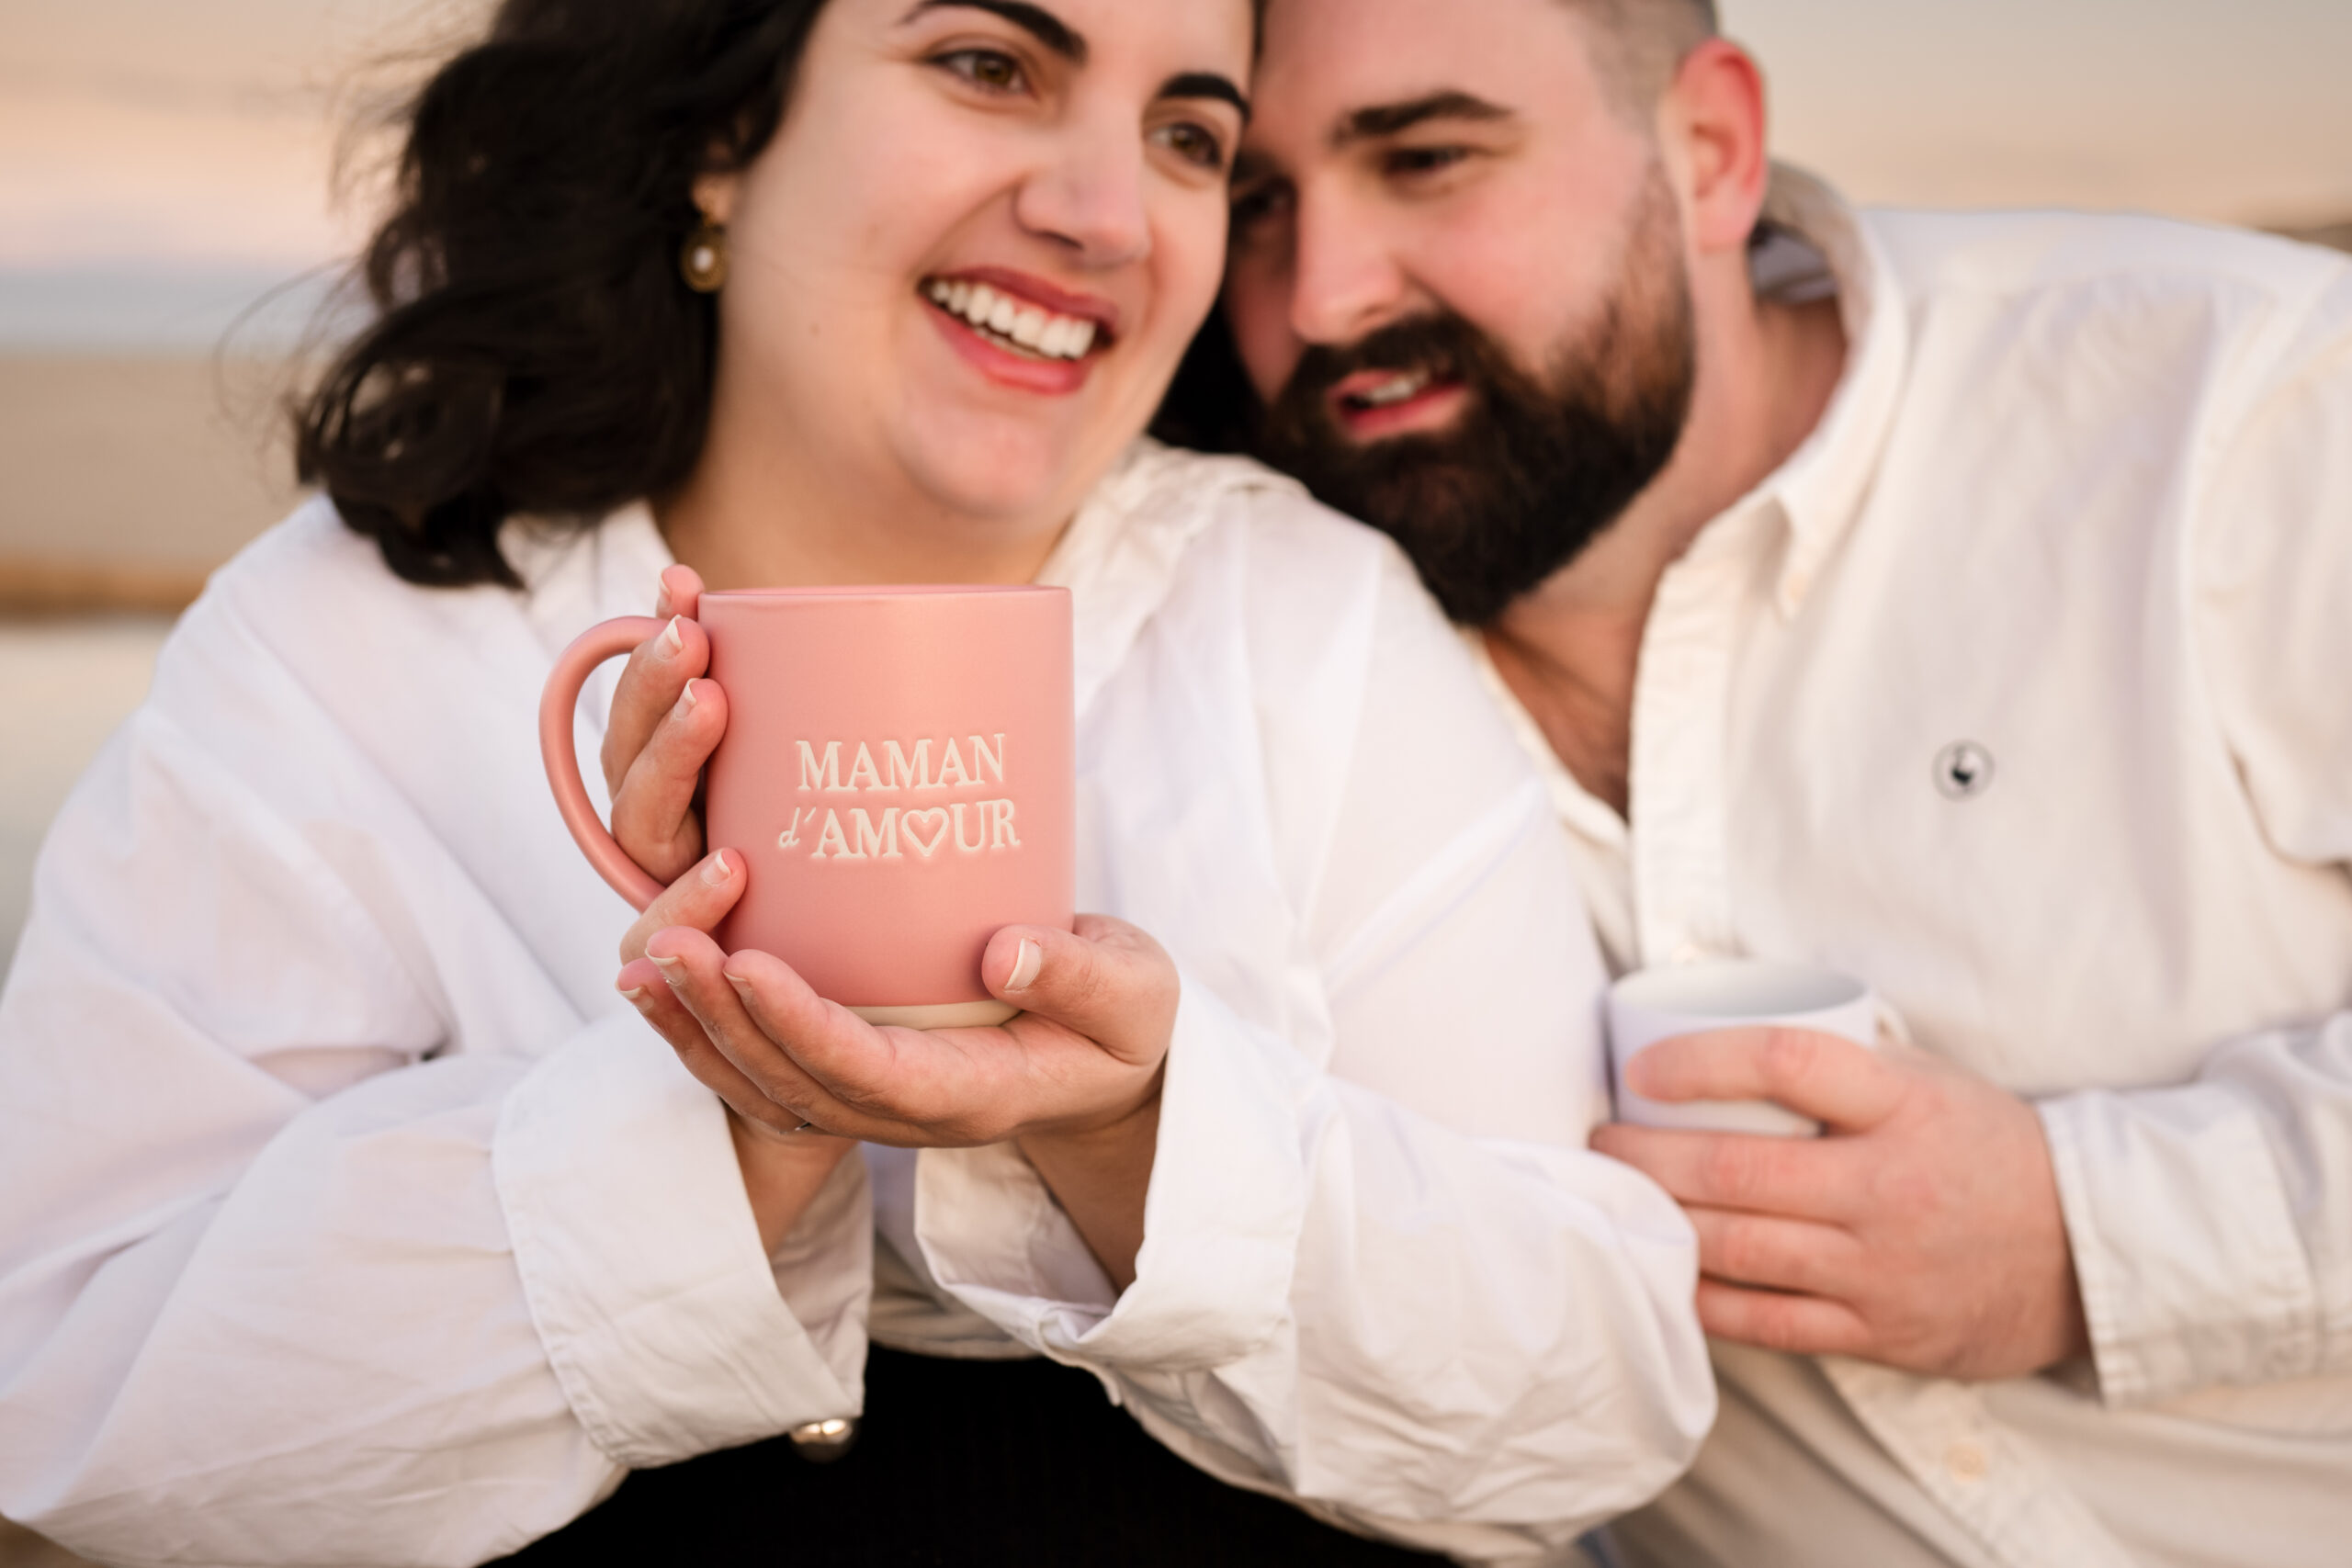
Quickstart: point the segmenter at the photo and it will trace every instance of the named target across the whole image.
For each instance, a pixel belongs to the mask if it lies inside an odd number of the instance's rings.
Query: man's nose
[[[1046,160],[1021,186],[1015,199],[1015,217],[1023,228],[1058,241],[1078,252],[1080,263],[1090,267],[1107,267],[1141,260],[1151,253],[1151,233],[1145,197],[1146,166],[1143,148],[1130,136],[1106,135],[1102,128],[1072,125],[1058,132]]]
[[[1338,344],[1353,342],[1398,315],[1407,292],[1405,271],[1375,226],[1342,201],[1301,198],[1295,217],[1291,312],[1291,328],[1306,344]]]

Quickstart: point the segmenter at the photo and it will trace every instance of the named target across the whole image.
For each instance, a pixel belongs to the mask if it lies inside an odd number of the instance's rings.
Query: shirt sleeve
[[[481,1018],[462,1043],[447,996],[392,928],[448,919],[449,908],[398,908],[383,881],[353,878],[354,845],[407,809],[258,644],[216,615],[165,653],[172,704],[150,703],[107,747],[55,825],[38,868],[34,912],[0,1005],[0,1510],[107,1562],[470,1564],[517,1548],[599,1501],[624,1473],[857,1408],[869,1247],[862,1167],[850,1160],[775,1260],[763,1256],[719,1107],[632,1014],[559,1023],[550,1039],[499,1038]],[[513,936],[487,924],[435,938],[511,963]],[[432,852],[413,837],[376,842],[374,864]],[[515,967],[510,991],[545,984]]]
[[[1268,935],[1255,976],[1186,965],[1135,1283],[1115,1294],[1035,1174],[1012,1150],[926,1151],[919,1167],[918,1232],[935,1278],[1023,1342],[1057,1359],[1095,1369],[1154,1436],[1227,1482],[1283,1495],[1327,1517],[1476,1561],[1549,1559],[1596,1521],[1645,1501],[1681,1471],[1713,1419],[1714,1393],[1692,1307],[1696,1247],[1679,1210],[1644,1178],[1584,1148],[1599,1108],[1596,1006],[1602,976],[1555,821],[1459,647],[1396,558],[1381,552],[1354,623],[1272,614],[1250,624],[1261,659],[1305,676],[1291,693],[1261,694],[1259,724],[1273,823],[1267,849],[1296,899],[1296,964]],[[1328,563],[1261,562],[1275,579],[1329,573]]]
[[[2214,1384],[2250,1384],[2352,1371],[2352,1011],[2261,1029],[2219,1044],[2187,1085],[2065,1095],[2042,1104],[2105,1400],[2122,1405],[2165,1399]],[[2214,706],[2252,818],[2275,854],[2336,897],[2352,861],[2352,271],[2338,266],[2307,308],[2282,315],[2279,349],[2226,442],[2217,446],[2194,537],[2197,627]],[[2335,986],[2352,972],[2352,954],[2338,954]]]

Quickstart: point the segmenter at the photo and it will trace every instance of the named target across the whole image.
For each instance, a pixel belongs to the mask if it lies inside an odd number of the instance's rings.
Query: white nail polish
[[[1022,939],[1017,951],[1016,962],[1006,984],[1007,991],[1019,991],[1026,988],[1035,981],[1042,968],[1042,950],[1038,944],[1029,939]]]
[[[733,874],[723,852],[714,854],[705,862],[700,877],[706,885],[714,886],[722,886],[730,880]]]
[[[674,615],[670,618],[662,635],[661,641],[666,651],[665,657],[673,656],[683,650],[683,638],[680,627],[680,618]]]

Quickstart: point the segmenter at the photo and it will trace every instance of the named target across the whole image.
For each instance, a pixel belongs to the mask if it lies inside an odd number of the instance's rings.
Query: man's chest
[[[1870,518],[1791,615],[1758,592],[1771,560],[1721,558],[1668,578],[1645,646],[1633,714],[1628,825],[1618,844],[1581,833],[1596,906],[1621,905],[1626,956],[1643,965],[1737,952],[1811,960],[1858,973],[1897,1006],[1919,1041],[2019,1091],[2179,1078],[2221,1038],[2342,1006],[2352,980],[2352,886],[2338,868],[2297,864],[2273,852],[2246,798],[2201,680],[2187,583],[2119,495],[2111,517],[2093,499],[2063,531],[2019,511]]]

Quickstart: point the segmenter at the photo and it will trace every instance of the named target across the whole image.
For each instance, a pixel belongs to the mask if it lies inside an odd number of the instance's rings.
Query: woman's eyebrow
[[[1174,75],[1161,85],[1157,96],[1159,99],[1179,98],[1206,98],[1227,102],[1238,111],[1244,123],[1249,123],[1251,113],[1250,102],[1233,81],[1218,73],[1196,72]]]
[[[946,8],[970,8],[990,13],[1031,33],[1044,47],[1076,64],[1084,64],[1090,52],[1086,39],[1046,9],[1024,0],[922,0],[899,21],[902,26],[933,10]]]

